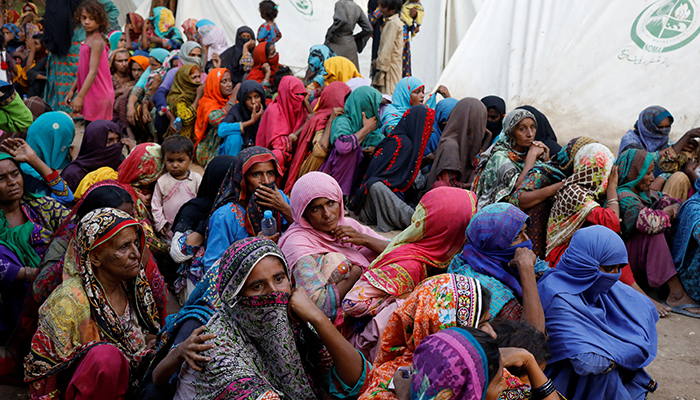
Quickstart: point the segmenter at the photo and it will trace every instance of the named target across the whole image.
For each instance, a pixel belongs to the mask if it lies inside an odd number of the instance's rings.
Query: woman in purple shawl
[[[611,399],[628,400],[645,398],[646,393],[655,391],[657,384],[643,369],[655,358],[657,350],[657,333],[655,325],[659,318],[656,309],[649,299],[630,287],[619,282],[620,270],[628,261],[624,243],[618,234],[603,226],[590,226],[576,232],[556,268],[545,273],[538,283],[538,287],[545,316],[550,348],[553,356],[545,371],[561,394],[571,400],[583,399],[594,400]]]
[[[122,131],[116,123],[105,120],[96,120],[89,124],[85,131],[79,151],[78,157],[74,160],[62,171],[61,175],[71,189],[75,191],[83,178],[89,173],[102,167],[110,167],[116,171],[121,163],[122,159]]]

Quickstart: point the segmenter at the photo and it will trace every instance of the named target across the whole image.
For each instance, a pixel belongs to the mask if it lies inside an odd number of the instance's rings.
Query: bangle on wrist
[[[533,400],[541,400],[546,398],[551,394],[555,392],[555,387],[551,379],[548,379],[543,385],[537,388],[532,389],[531,393]]]

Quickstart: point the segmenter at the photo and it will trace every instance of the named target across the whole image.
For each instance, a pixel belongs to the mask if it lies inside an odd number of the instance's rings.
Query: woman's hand
[[[145,124],[146,124],[150,123],[152,119],[150,111],[146,105],[144,103],[142,107],[142,112],[141,121]]]
[[[410,400],[411,384],[411,376],[412,366],[404,368],[399,368],[394,374],[393,381],[395,394],[398,400]],[[405,373],[408,377],[403,377]]]
[[[534,141],[530,149],[531,151],[533,146],[534,147],[540,148],[544,151],[540,154],[542,154],[539,158],[540,158],[545,161],[549,161],[550,157],[549,149],[543,142],[539,141]]]
[[[266,236],[261,232],[259,232],[257,236],[257,237],[267,239],[272,241],[276,243],[277,245],[280,235],[280,233],[277,233],[271,236]]]
[[[249,41],[244,44],[244,55],[246,52],[250,53],[255,46],[256,45],[256,41],[254,39],[250,39]]]
[[[221,68],[221,59],[218,53],[213,53],[212,56],[212,61],[214,68]]]
[[[269,63],[265,62],[267,63],[263,63],[262,66],[261,65],[263,71],[266,76],[269,76],[271,72],[271,68],[269,64]]]
[[[0,148],[4,151],[11,155],[17,162],[30,164],[36,157],[36,153],[26,141],[22,139],[18,138],[9,138],[5,140]]]
[[[341,243],[350,243],[359,246],[366,246],[368,241],[367,236],[359,232],[353,228],[349,226],[342,225],[338,225],[335,229],[331,231],[331,234],[341,241]]]
[[[440,85],[437,90],[436,92],[443,96],[445,98],[450,98],[451,96],[451,95],[447,87],[443,85]]]
[[[74,97],[75,97],[76,89],[75,85],[73,85],[67,94],[65,99],[65,103],[70,106],[72,102]]]
[[[367,118],[365,112],[362,112],[362,120],[363,128],[367,131],[371,131],[375,129],[377,124],[378,119],[377,119],[376,115],[371,118]]]
[[[336,116],[344,115],[344,108],[342,107],[334,107],[332,113],[333,117],[338,117]]]
[[[251,115],[251,119],[250,119],[253,123],[257,123],[261,118],[264,110],[262,104],[259,104],[254,107],[253,113],[252,111]]]
[[[127,119],[130,125],[134,125],[136,121],[136,111],[135,107],[131,104],[128,104],[127,109]]]
[[[533,251],[525,247],[521,247],[516,249],[514,258],[509,262],[509,266],[517,268],[520,271],[530,271],[534,273],[534,266],[537,260],[537,257]]]
[[[187,237],[185,241],[186,244],[190,246],[198,247],[202,245],[204,241],[204,236],[201,234],[197,232],[191,232]]]
[[[137,144],[136,143],[133,139],[129,138],[122,138],[120,142],[125,146],[127,147],[127,151],[130,153]]]
[[[256,200],[259,206],[261,206],[280,212],[284,210],[289,206],[282,195],[279,190],[273,189],[263,185],[260,185],[255,191],[257,198]]]
[[[680,208],[680,203],[676,203],[669,206],[668,206],[663,209],[664,212],[669,215],[670,219],[673,220],[677,218]]]
[[[201,362],[209,362],[211,357],[205,357],[198,354],[214,347],[214,343],[203,343],[206,341],[215,338],[217,334],[202,334],[205,330],[207,326],[200,326],[199,328],[195,329],[189,337],[177,347],[180,357],[194,370],[201,373],[203,369],[197,364]]]
[[[327,318],[311,299],[303,288],[297,288],[292,291],[292,295],[289,301],[289,309],[299,318],[306,323],[311,323],[318,318],[328,319]]]
[[[504,368],[513,367],[519,368],[521,367],[526,368],[534,363],[535,366],[537,363],[534,357],[531,353],[524,349],[520,348],[508,347],[500,348],[501,359]]]

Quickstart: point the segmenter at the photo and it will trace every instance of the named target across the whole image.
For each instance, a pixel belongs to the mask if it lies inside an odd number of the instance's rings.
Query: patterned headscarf
[[[615,164],[619,166],[618,178],[619,180],[618,189],[618,193],[629,193],[642,199],[645,204],[651,204],[651,200],[646,192],[636,194],[633,190],[645,176],[649,168],[654,162],[654,154],[643,150],[635,149],[629,149],[619,156]],[[625,201],[621,198],[621,207]]]
[[[413,361],[414,352],[424,339],[442,330],[454,327],[476,327],[481,319],[482,301],[482,286],[476,279],[454,274],[442,274],[426,279],[411,294],[391,315],[381,340],[373,368],[368,377],[369,385],[365,392],[380,394],[389,394],[388,386],[398,368],[404,366],[409,366]]]
[[[662,129],[657,126],[665,119],[670,118],[672,124],[674,119],[668,110],[660,106],[652,106],[646,108],[640,113],[637,122],[634,123],[634,128],[626,133],[621,140],[620,149],[621,152],[625,150],[631,145],[637,144],[641,148],[649,152],[655,152],[668,147],[669,143],[670,126]]]
[[[312,80],[316,82],[320,85],[324,85],[326,71],[323,63],[328,59],[336,56],[335,52],[326,45],[315,45],[310,48],[308,60],[307,80]]]
[[[19,40],[20,38],[19,36],[20,32],[19,28],[13,23],[7,23],[2,26],[3,29],[7,29],[12,33],[16,40]]]
[[[175,19],[172,11],[164,7],[157,7],[153,9],[153,17],[151,17],[156,35],[161,38],[168,38],[175,37],[180,38],[181,36],[179,31],[175,24]]]
[[[434,334],[423,340],[417,348],[413,358],[414,375],[412,376],[411,393],[411,399],[431,400],[448,399],[479,400],[485,398],[488,385],[488,360],[482,347],[476,339],[467,330],[459,328],[449,328]]]
[[[285,398],[305,400],[317,398],[312,385],[312,379],[305,368],[310,360],[299,352],[303,349],[304,338],[311,338],[310,332],[291,323],[287,309],[290,293],[274,292],[260,296],[244,297],[239,295],[248,277],[259,262],[267,256],[275,257],[283,265],[288,277],[289,273],[283,254],[272,241],[260,238],[247,238],[234,243],[219,260],[219,292],[221,307],[207,325],[207,332],[218,335],[211,341],[215,346],[202,354],[212,358],[202,373],[196,373],[195,388],[197,394],[195,399],[213,399],[226,392],[226,397],[232,399],[256,399],[269,392],[283,393]]]
[[[605,145],[594,143],[581,148],[575,155],[575,167],[573,175],[566,179],[554,199],[547,228],[547,253],[562,244],[569,242],[574,233],[583,225],[589,215],[595,208],[600,206],[597,200],[607,189],[608,179],[614,163],[614,155]]]
[[[156,333],[160,327],[159,316],[152,291],[144,270],[145,238],[140,223],[124,212],[110,208],[101,208],[88,213],[76,227],[74,246],[67,251],[66,258],[72,258],[78,269],[78,274],[64,281],[62,285],[54,291],[45,304],[37,332],[32,343],[31,352],[25,363],[25,375],[29,381],[42,378],[62,370],[81,358],[88,349],[103,342],[109,342],[117,346],[130,362],[130,371],[137,371],[153,352],[146,347],[145,333]],[[104,295],[100,283],[95,275],[90,255],[93,250],[112,239],[116,234],[128,227],[134,227],[139,235],[140,266],[136,277],[126,281],[124,286],[131,312],[138,320],[138,326],[124,326]],[[137,385],[138,373],[132,373],[129,383]]]
[[[197,31],[197,25],[198,19],[188,18],[182,25],[183,32],[187,35],[187,34],[196,35]]]
[[[212,209],[212,213],[221,207],[229,203],[236,203],[245,210],[246,228],[249,234],[255,236],[261,231],[261,223],[263,214],[263,210],[258,206],[255,200],[254,188],[247,188],[245,177],[246,172],[254,165],[258,163],[273,162],[278,176],[281,176],[280,168],[277,159],[271,151],[265,148],[257,146],[253,146],[242,150],[238,155],[235,164],[230,167],[217,196]],[[279,226],[281,222],[280,213],[273,210],[273,214]]]

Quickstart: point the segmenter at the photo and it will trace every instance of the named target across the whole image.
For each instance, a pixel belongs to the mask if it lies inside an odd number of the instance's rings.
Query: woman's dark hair
[[[89,193],[85,198],[79,209],[75,212],[79,219],[81,219],[90,212],[99,208],[107,207],[114,208],[118,208],[125,203],[129,203],[133,204],[133,199],[129,193],[124,189],[117,186],[107,185],[96,188]]]
[[[488,380],[487,385],[497,377],[501,373],[500,351],[495,339],[487,333],[472,327],[465,327],[459,329],[465,329],[476,339],[481,346],[486,356],[488,365]]]
[[[379,0],[379,5],[383,5],[382,6],[387,8],[387,9],[396,11],[398,14],[401,10],[403,5],[403,1],[401,0]]]
[[[480,315],[483,317],[490,309],[491,299],[492,301],[492,296],[489,290],[489,289],[482,285],[481,286],[482,295],[481,298],[481,306]]]
[[[177,135],[173,135],[166,138],[162,143],[161,147],[163,158],[168,154],[183,152],[187,154],[190,159],[192,159],[194,150],[194,146],[191,140],[184,136]]]
[[[264,0],[259,3],[259,11],[261,15],[264,19],[275,20],[278,14],[277,5],[273,1],[269,0]]]
[[[98,29],[100,33],[106,34],[110,24],[108,16],[104,6],[96,0],[89,0],[81,3],[77,8],[75,15],[75,21],[79,26],[81,19],[81,17],[83,10],[92,18],[96,21],[99,27]]]
[[[552,357],[547,341],[546,336],[531,325],[521,322],[500,318],[492,322],[492,326],[497,335],[497,342],[499,347],[512,347],[525,349],[533,355],[538,364],[549,361]],[[513,375],[522,376],[526,374],[525,369],[515,368],[508,368]]]

